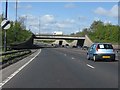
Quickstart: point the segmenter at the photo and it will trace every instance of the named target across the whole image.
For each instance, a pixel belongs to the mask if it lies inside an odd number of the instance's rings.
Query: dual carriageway
[[[12,65],[9,66],[2,70],[2,78],[3,80],[0,84],[1,87],[2,85],[2,88],[118,88],[118,60],[118,55],[116,56],[116,60],[114,61],[99,61],[95,62],[91,60],[87,60],[86,56],[87,50],[82,50],[79,48],[64,48],[58,47],[60,48],[55,48],[51,47],[53,48],[43,48],[35,49],[35,53]],[[43,45],[39,44],[37,44],[41,47]]]

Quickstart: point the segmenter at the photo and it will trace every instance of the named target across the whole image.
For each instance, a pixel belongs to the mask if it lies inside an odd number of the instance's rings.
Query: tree
[[[119,38],[120,26],[116,25],[112,25],[111,23],[107,24],[105,24],[101,21],[95,21],[91,24],[90,28],[84,28],[82,31],[75,34],[76,35],[81,36],[85,36],[83,35],[87,34],[93,42],[103,42],[116,43],[120,42],[119,40],[120,40]]]
[[[100,25],[104,25],[102,21],[98,20],[100,21],[95,21],[91,24],[90,29],[91,30],[94,32],[96,31],[98,26]]]
[[[24,17],[19,17],[18,21],[20,24],[22,29],[26,29],[25,22],[26,18]]]

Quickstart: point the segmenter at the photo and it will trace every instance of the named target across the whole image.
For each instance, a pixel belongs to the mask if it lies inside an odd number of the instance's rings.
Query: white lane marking
[[[93,69],[96,67],[90,66],[92,65],[87,64],[87,66]]]
[[[40,51],[36,54],[38,55],[36,55],[29,61],[17,70],[6,79],[3,81],[2,82],[1,84],[0,82],[0,87],[1,89],[3,85],[4,85],[10,80],[18,73],[31,62],[41,53],[41,48]]]
[[[64,56],[67,56],[65,53]]]
[[[72,59],[75,59],[73,56]]]

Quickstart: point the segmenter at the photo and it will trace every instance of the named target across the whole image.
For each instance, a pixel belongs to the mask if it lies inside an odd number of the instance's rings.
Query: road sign
[[[3,29],[9,29],[11,25],[10,26],[10,21],[8,20],[3,20],[1,23],[2,30]]]

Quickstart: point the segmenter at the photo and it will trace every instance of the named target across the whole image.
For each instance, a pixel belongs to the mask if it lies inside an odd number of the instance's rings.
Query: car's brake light
[[[98,51],[98,46],[97,44],[96,51]]]

